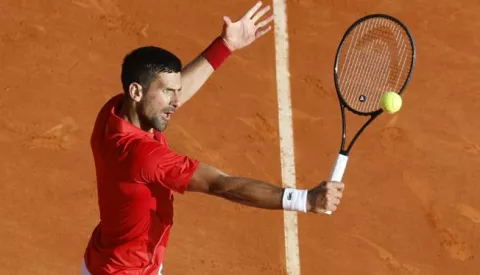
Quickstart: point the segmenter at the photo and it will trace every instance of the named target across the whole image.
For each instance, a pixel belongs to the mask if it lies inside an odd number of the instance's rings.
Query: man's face
[[[156,80],[152,81],[148,90],[143,92],[143,95],[139,103],[138,111],[141,122],[154,129],[161,131],[165,130],[171,117],[177,108],[179,103],[178,100],[181,87],[181,73],[166,73],[162,72],[157,74],[158,76]]]

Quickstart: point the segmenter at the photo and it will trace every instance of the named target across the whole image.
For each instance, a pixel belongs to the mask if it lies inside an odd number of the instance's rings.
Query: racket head
[[[415,64],[416,56],[416,49],[414,40],[408,28],[399,20],[389,15],[383,14],[371,14],[357,20],[346,30],[337,50],[334,66],[334,79],[336,91],[341,104],[354,113],[360,115],[379,115],[383,110],[381,106],[381,98],[383,94],[389,91],[395,92],[401,95],[410,81]]]

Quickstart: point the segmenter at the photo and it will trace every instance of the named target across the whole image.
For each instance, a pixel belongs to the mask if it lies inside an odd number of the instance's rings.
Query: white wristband
[[[308,190],[301,190],[290,188],[285,188],[282,200],[282,205],[283,209],[292,211],[296,211],[307,212],[307,198]]]

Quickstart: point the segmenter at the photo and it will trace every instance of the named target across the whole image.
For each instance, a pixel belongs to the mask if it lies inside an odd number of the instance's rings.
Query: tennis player
[[[95,163],[100,221],[93,231],[85,251],[81,274],[103,275],[108,274],[161,274],[164,256],[173,222],[173,193],[199,192],[258,208],[322,213],[328,210],[335,211],[342,196],[344,185],[338,182],[325,182],[310,190],[290,189],[253,179],[230,176],[212,166],[171,150],[163,133],[174,113],[201,88],[214,71],[218,69],[232,53],[247,46],[271,30],[272,15],[262,19],[270,11],[270,6],[263,7],[260,1],[239,20],[233,23],[229,17],[224,17],[223,32],[190,63],[183,67],[178,57],[164,49],[152,46],[138,48],[127,54],[123,61],[121,76],[123,93],[113,96],[99,111],[90,140]]]

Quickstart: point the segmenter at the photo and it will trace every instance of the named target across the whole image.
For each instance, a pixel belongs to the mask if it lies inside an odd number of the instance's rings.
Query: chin
[[[152,122],[152,128],[153,128],[158,131],[162,132],[167,128],[168,124],[168,122],[160,119],[154,119]]]
[[[154,127],[154,129],[160,132],[161,132],[165,131],[168,125],[166,124],[161,127]]]

